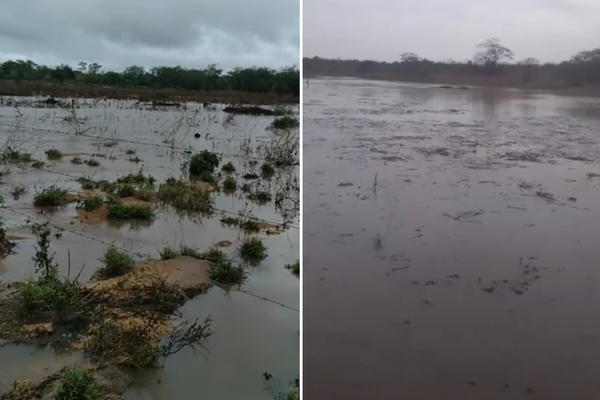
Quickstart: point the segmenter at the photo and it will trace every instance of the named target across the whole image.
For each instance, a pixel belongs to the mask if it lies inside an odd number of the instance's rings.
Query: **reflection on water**
[[[304,334],[304,395],[310,399],[496,399],[507,398],[572,399],[597,398],[600,394],[596,371],[600,368],[600,319],[594,317],[600,298],[597,233],[600,222],[599,185],[600,135],[599,103],[594,100],[512,90],[442,89],[429,86],[355,80],[312,81],[304,96]]]

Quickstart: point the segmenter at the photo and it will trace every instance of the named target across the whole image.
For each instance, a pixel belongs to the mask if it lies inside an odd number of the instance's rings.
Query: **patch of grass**
[[[200,187],[188,184],[170,177],[164,184],[162,184],[158,187],[157,198],[166,204],[168,204],[180,211],[186,211],[196,213],[208,213],[212,212],[212,200],[209,193]]]
[[[150,175],[144,175],[141,171],[136,174],[131,173],[122,177],[118,178],[116,181],[117,184],[144,184],[153,185],[156,183],[156,179]]]
[[[296,117],[288,115],[283,115],[285,116],[278,117],[274,119],[270,126],[271,128],[284,130],[287,129],[291,129],[296,128],[300,126],[299,120]]]
[[[235,166],[230,162],[228,162],[222,166],[222,171],[226,173],[234,173],[236,170]]]
[[[136,197],[138,190],[136,186],[132,184],[125,184],[116,188],[115,193],[118,197],[123,198],[125,198]]]
[[[236,179],[231,176],[227,176],[223,182],[223,189],[226,191],[232,192],[236,190],[237,188],[237,184]]]
[[[4,152],[0,157],[0,161],[8,163],[28,163],[34,161],[30,153],[21,152],[17,150],[9,149]]]
[[[215,181],[214,177],[212,173],[208,171],[203,171],[200,175],[200,180],[204,181],[205,182],[211,183]]]
[[[220,162],[218,157],[216,153],[211,152],[207,150],[205,150],[192,156],[189,162],[189,170],[190,174],[195,175],[200,175],[204,172],[207,171],[211,173],[218,167]]]
[[[39,207],[56,207],[64,205],[68,202],[68,191],[64,189],[61,189],[55,186],[51,186],[45,189],[41,192],[36,194],[33,201],[34,206]]]
[[[104,200],[102,197],[98,196],[92,196],[84,199],[83,202],[82,207],[85,211],[90,212],[91,212],[97,209],[103,204],[104,204]]]
[[[27,191],[27,187],[24,185],[20,183],[16,185],[14,185],[11,189],[11,194],[15,200],[18,200],[19,199],[21,195],[25,194]]]
[[[179,254],[175,248],[169,246],[165,246],[162,250],[159,250],[159,253],[162,260],[168,260],[176,258]]]
[[[246,183],[241,186],[241,188],[242,192],[247,193],[251,192],[251,186],[247,183]]]
[[[37,314],[52,313],[59,316],[66,315],[71,311],[75,309],[81,298],[81,290],[79,286],[71,282],[59,280],[56,276],[50,279],[42,279],[35,280],[30,279],[18,287],[21,301],[21,310],[24,315],[32,315]]]
[[[275,116],[284,116],[293,115],[294,113],[292,108],[288,106],[277,105],[273,110]]]
[[[91,167],[96,167],[100,166],[100,162],[98,160],[91,158],[84,161],[85,164]]]
[[[253,261],[259,261],[263,260],[267,257],[266,248],[263,243],[259,239],[255,238],[250,238],[245,240],[242,244],[239,249],[240,255],[244,260]]]
[[[135,262],[131,255],[118,249],[114,245],[107,248],[101,262],[105,265],[97,271],[98,276],[104,279],[123,275],[131,270],[135,264]]]
[[[223,223],[230,226],[238,226],[248,232],[256,232],[260,231],[260,226],[258,221],[253,219],[244,219],[238,218],[229,217],[219,220]]]
[[[247,277],[246,271],[240,266],[234,266],[230,261],[224,260],[213,263],[211,267],[209,275],[210,279],[216,282],[227,285],[240,285],[246,281]]]
[[[36,161],[33,161],[31,166],[36,169],[40,169],[44,167],[45,165],[44,161],[38,160],[34,160]]]
[[[83,164],[83,160],[79,157],[74,157],[71,159],[71,163],[76,164]]]
[[[190,246],[185,245],[181,245],[179,250],[179,254],[183,256],[187,256],[199,259],[201,259],[201,254],[197,248]]]
[[[261,173],[263,177],[270,177],[274,175],[275,171],[274,167],[270,164],[266,163],[261,166]]]
[[[114,147],[118,145],[118,141],[114,140],[110,141],[108,141],[103,144],[104,147]]]
[[[216,247],[213,247],[203,252],[198,254],[197,258],[207,260],[213,262],[217,262],[226,261],[227,259],[224,252]]]
[[[250,192],[247,197],[251,200],[256,201],[260,203],[266,203],[272,200],[272,196],[269,192],[263,191],[257,191],[255,192]]]
[[[137,156],[133,157],[129,157],[127,160],[134,163],[139,163],[143,161],[142,159],[141,159]]]
[[[254,173],[247,173],[242,176],[242,177],[247,180],[254,180],[260,178],[260,176],[258,174]]]
[[[294,262],[296,263],[286,265],[285,268],[291,272],[295,277],[299,277],[300,275],[300,262],[298,261]]]
[[[124,204],[119,198],[111,198],[109,202],[109,218],[115,220],[151,220],[156,216],[152,206],[145,204]]]
[[[89,369],[73,368],[66,368],[60,372],[60,379],[54,384],[55,392],[53,398],[56,400],[99,400],[105,398],[106,390],[100,383],[93,370]]]
[[[136,154],[136,150],[134,149],[127,149],[125,152],[126,155],[134,155]]]
[[[62,159],[63,157],[63,153],[60,151],[56,149],[50,149],[45,152],[45,153],[48,160],[53,161],[58,161]]]

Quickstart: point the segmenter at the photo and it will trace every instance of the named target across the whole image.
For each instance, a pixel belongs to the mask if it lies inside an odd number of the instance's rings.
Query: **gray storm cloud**
[[[0,0],[0,58],[27,58],[45,64],[88,62],[97,62],[107,67],[120,69],[133,64],[147,66],[180,64],[191,67],[202,67],[215,62],[225,69],[239,66],[267,66],[275,68],[299,63],[299,0],[157,0],[153,1],[131,0],[22,0],[16,1]]]
[[[420,0],[303,0],[304,57],[351,58],[396,61],[402,52],[413,52],[422,57],[437,60],[463,60],[472,58],[477,44],[490,37],[497,37],[516,53],[516,58],[536,57],[543,61],[563,61],[580,51],[600,47],[600,1],[593,0]]]

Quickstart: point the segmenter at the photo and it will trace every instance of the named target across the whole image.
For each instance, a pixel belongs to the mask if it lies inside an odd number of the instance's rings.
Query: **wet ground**
[[[506,90],[447,89],[350,79],[312,80],[305,91],[303,136],[304,278],[303,370],[304,394],[309,399],[543,399],[597,399],[600,395],[600,319],[596,317],[600,296],[598,229],[600,225],[600,128],[600,101]]]
[[[240,186],[244,181],[241,174],[260,171],[265,147],[276,134],[266,129],[273,117],[231,116],[223,112],[220,106],[206,108],[190,103],[186,109],[155,109],[130,102],[80,100],[73,116],[72,110],[34,106],[28,98],[21,105],[0,107],[0,147],[9,146],[45,161],[44,151],[53,148],[62,151],[65,157],[60,162],[48,162],[42,169],[11,165],[0,186],[5,208],[1,210],[9,234],[17,240],[16,254],[0,260],[0,282],[22,281],[33,273],[32,257],[35,243],[26,224],[29,217],[47,221],[65,231],[51,242],[63,273],[67,274],[70,255],[71,273],[75,275],[84,264],[80,280],[87,281],[101,264],[99,260],[110,243],[138,254],[138,259],[159,258],[158,250],[167,245],[176,246],[183,244],[205,249],[220,241],[231,241],[232,245],[227,249],[238,262],[236,250],[243,236],[236,228],[227,227],[220,222],[220,218],[235,216],[241,211],[267,221],[282,222],[282,217],[271,203],[260,205],[246,199],[240,190],[233,195],[214,193],[216,212],[213,218],[188,218],[169,210],[161,211],[152,223],[81,222],[73,203],[54,213],[40,213],[32,207],[33,195],[52,184],[76,192],[82,190],[75,179],[83,176],[114,181],[117,177],[140,171],[154,176],[159,184],[169,177],[182,177],[181,167],[191,152],[207,149],[221,154],[222,164],[231,161],[237,169],[237,179]],[[217,287],[183,306],[183,319],[212,317],[214,334],[207,343],[207,352],[199,354],[184,350],[167,360],[165,368],[142,379],[142,384],[126,393],[125,399],[196,399],[200,393],[204,399],[244,398],[269,399],[273,396],[265,390],[262,374],[267,371],[274,376],[274,388],[284,390],[298,376],[299,354],[299,283],[283,266],[296,262],[299,255],[298,217],[294,217],[285,233],[271,236],[261,235],[269,255],[260,265],[247,270],[251,275],[240,291],[225,292]],[[9,387],[13,379],[42,378],[53,371],[45,369],[72,362],[74,355],[54,355],[51,350],[0,344],[0,394]],[[273,178],[262,180],[259,185],[274,194],[280,185],[297,176],[297,170],[279,168]],[[70,163],[73,157],[99,160],[99,167]],[[16,201],[10,192],[16,184],[23,184],[29,190]]]

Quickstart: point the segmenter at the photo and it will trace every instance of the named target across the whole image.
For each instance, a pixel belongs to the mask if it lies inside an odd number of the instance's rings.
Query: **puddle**
[[[26,152],[45,163],[41,168],[33,168],[30,163],[6,165],[11,171],[3,177],[0,193],[5,202],[1,212],[9,237],[16,242],[15,254],[0,258],[0,282],[18,282],[32,275],[35,240],[29,229],[30,220],[49,221],[53,228],[52,247],[61,273],[74,275],[81,270],[80,281],[88,281],[100,266],[105,249],[112,244],[133,253],[137,261],[159,258],[159,250],[166,246],[177,247],[182,244],[203,250],[218,244],[237,264],[242,262],[238,249],[247,235],[234,226],[223,224],[222,218],[238,218],[240,213],[258,218],[261,232],[256,235],[267,248],[267,258],[257,266],[247,266],[248,280],[239,291],[225,292],[216,286],[183,307],[183,319],[212,317],[214,333],[207,344],[207,354],[196,354],[191,350],[185,349],[168,359],[164,369],[147,375],[141,386],[126,393],[127,399],[190,398],[197,396],[199,384],[205,399],[242,398],[271,399],[272,395],[264,390],[262,374],[267,371],[287,385],[299,376],[299,282],[284,267],[299,259],[298,209],[294,204],[294,191],[286,191],[279,199],[282,187],[293,187],[299,178],[296,167],[277,168],[271,177],[262,177],[261,167],[266,157],[286,138],[284,133],[267,129],[274,117],[225,114],[220,105],[208,110],[190,102],[185,108],[156,110],[133,102],[78,100],[77,122],[73,122],[71,109],[37,108],[24,97],[20,108],[0,107],[1,148]],[[119,177],[140,172],[154,176],[158,185],[173,177],[185,179],[190,154],[208,150],[220,154],[220,166],[232,162],[238,189],[233,194],[222,191],[210,191],[216,211],[212,217],[189,217],[170,208],[158,208],[152,221],[116,221],[108,219],[106,205],[91,213],[78,209],[77,201],[53,211],[35,209],[32,205],[34,196],[52,184],[76,194],[82,191],[78,178],[113,181]],[[9,366],[24,365],[13,372],[25,378],[42,378],[29,369],[56,364],[54,360],[36,351],[6,346],[0,349],[0,375],[8,384],[15,377],[3,373]],[[187,281],[206,280],[206,268],[197,259],[179,260],[169,275]],[[273,200],[261,204],[248,198],[248,194],[240,189],[246,184],[253,190],[269,193]],[[55,148],[64,154],[61,161],[47,161],[44,151]],[[26,190],[16,199],[12,193],[18,185]],[[219,186],[228,174],[222,172],[215,176]],[[260,177],[251,181],[242,178],[249,172]],[[99,166],[86,165],[85,160],[98,160]],[[287,229],[278,229],[285,221]]]
[[[600,390],[595,372],[600,366],[600,320],[591,317],[600,299],[596,230],[600,223],[599,187],[596,178],[600,156],[600,122],[590,108],[600,106],[596,100],[498,90],[440,91],[414,85],[356,80],[313,80],[304,94],[303,148],[304,244],[304,377],[306,398],[372,398],[465,399],[538,398],[543,399],[596,398]]]

